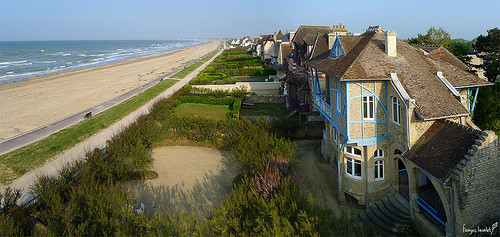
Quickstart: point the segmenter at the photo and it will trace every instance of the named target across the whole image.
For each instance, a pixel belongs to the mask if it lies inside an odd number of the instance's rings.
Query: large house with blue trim
[[[352,34],[342,30],[334,30],[327,34],[317,33],[315,45],[310,48],[316,54],[304,63],[312,78],[311,91],[315,108],[325,120],[322,143],[322,156],[336,167],[337,172],[333,177],[337,186],[339,200],[351,199],[368,208],[361,215],[361,219],[377,228],[379,232],[385,234],[398,233],[404,223],[413,222],[420,233],[427,235],[463,235],[463,225],[473,227],[500,211],[498,140],[494,133],[481,131],[470,121],[479,89],[492,84],[468,72],[469,68],[444,48],[425,45],[412,46],[397,38],[397,34],[392,31],[385,31],[379,26],[370,27],[362,34]],[[323,74],[324,81],[319,80]]]

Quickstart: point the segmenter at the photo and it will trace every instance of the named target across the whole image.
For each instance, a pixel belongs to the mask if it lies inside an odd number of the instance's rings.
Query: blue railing
[[[438,212],[431,206],[422,199],[420,198],[415,201],[418,203],[422,210],[423,210],[430,215],[425,215],[427,216],[431,216],[433,221],[440,229],[444,231],[446,224],[443,220],[446,219],[445,216],[444,216]]]
[[[315,95],[315,107],[329,122],[333,122],[332,119],[332,109],[331,105],[330,105],[318,95]]]

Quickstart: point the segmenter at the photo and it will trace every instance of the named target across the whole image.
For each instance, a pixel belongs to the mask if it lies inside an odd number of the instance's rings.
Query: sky
[[[350,0],[289,0],[285,1],[277,0],[139,0],[0,0],[0,41],[51,40],[90,40],[177,39],[210,38],[233,38],[246,36],[257,37],[261,34],[271,34],[280,30],[296,30],[299,25],[345,25],[350,32],[361,33],[370,25],[380,25],[387,30],[397,31],[399,39],[416,37],[418,33],[425,33],[430,26],[440,27],[449,32],[452,38],[462,38],[470,40],[480,35],[486,35],[489,28],[500,27],[500,0]]]

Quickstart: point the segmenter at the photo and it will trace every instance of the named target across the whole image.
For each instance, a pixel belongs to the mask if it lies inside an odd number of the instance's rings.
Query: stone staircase
[[[384,236],[392,236],[403,235],[409,231],[412,227],[411,226],[409,203],[407,199],[398,193],[395,194],[389,193],[378,201],[372,204],[360,213],[360,219],[378,233]]]

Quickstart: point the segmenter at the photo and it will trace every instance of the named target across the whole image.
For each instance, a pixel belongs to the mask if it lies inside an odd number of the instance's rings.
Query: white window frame
[[[374,158],[383,158],[385,157],[385,153],[384,150],[380,149],[379,149],[375,151],[374,154]]]
[[[331,133],[332,137],[332,142],[333,140],[332,144],[336,144],[337,143],[336,128],[332,126],[331,128],[332,134]]]
[[[362,113],[363,119],[364,120],[374,120],[375,118],[375,96],[371,95],[366,95],[368,96],[362,96],[362,109],[363,115]]]
[[[336,105],[336,107],[338,112],[341,112],[342,105],[341,100],[341,95],[340,91],[337,91],[336,102],[337,107]]]
[[[348,154],[354,156],[361,157],[361,155],[362,153],[360,149],[354,147],[348,146],[346,146],[346,152],[345,150],[346,154]],[[356,154],[356,151],[359,151],[359,154]]]
[[[353,159],[355,158],[345,157],[345,164],[346,170],[345,168],[346,176],[356,179],[361,179],[362,177],[362,164],[361,160]],[[359,165],[359,175],[357,175],[356,168],[357,165]],[[349,173],[349,169],[350,167],[350,171]]]
[[[385,176],[384,161],[383,159],[377,159],[379,160],[375,160],[374,171],[375,182],[376,181],[383,181]],[[377,173],[378,175],[380,177],[377,177]]]
[[[400,108],[401,110],[399,99],[396,97],[392,97],[392,110],[393,114],[392,119],[393,123],[400,125],[400,118],[401,113]]]

